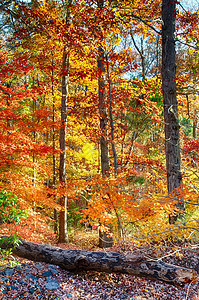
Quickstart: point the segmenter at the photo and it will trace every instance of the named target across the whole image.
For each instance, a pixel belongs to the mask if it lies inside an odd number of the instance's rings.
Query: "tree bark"
[[[105,53],[104,48],[100,45],[99,44],[98,51],[98,72],[99,76],[98,81],[98,88],[99,106],[100,126],[101,134],[100,139],[101,161],[101,167],[102,177],[108,177],[110,172],[109,150],[108,145],[108,121],[106,97],[105,86]],[[104,248],[111,247],[113,244],[113,238],[105,233],[107,232],[101,232],[100,230],[99,235],[99,247]],[[97,3],[100,11],[99,13],[101,14],[104,6],[104,2],[103,0],[99,0]]]
[[[65,191],[66,185],[66,140],[67,112],[67,106],[68,90],[68,86],[69,58],[69,52],[68,54],[64,48],[63,54],[62,69],[63,74],[62,75],[62,91],[61,112],[61,118],[60,139],[60,155],[59,176],[59,181]],[[64,194],[60,197],[60,204],[62,208],[59,214],[59,242],[63,243],[68,241],[67,226],[67,198],[66,193],[62,193]]]
[[[198,121],[199,117],[198,116],[198,111],[197,107],[194,111],[193,122],[193,137],[194,139],[197,138]],[[196,95],[194,95],[194,100],[197,101]]]
[[[182,188],[181,160],[180,153],[180,141],[178,113],[178,104],[176,94],[176,62],[175,39],[176,1],[164,0],[162,2],[162,19],[163,23],[162,28],[162,84],[164,107],[165,135],[166,166],[167,172],[167,186],[169,194],[173,193],[179,200],[176,206],[178,212],[174,215],[169,215],[169,220],[170,224],[174,224],[177,218],[184,209],[184,203],[178,193],[179,189]]]
[[[62,208],[59,214],[59,242],[61,243],[68,242],[67,219],[67,204],[66,185],[67,181],[66,180],[66,142],[67,130],[66,132],[67,126],[67,105],[69,89],[69,68],[70,52],[65,44],[63,51],[62,64],[62,88],[61,111],[61,117],[60,140],[60,153],[59,176],[59,180],[60,184],[63,188],[63,193],[60,199],[60,204]],[[67,3],[66,18],[65,22],[69,27],[70,23],[70,8],[73,0],[68,0]],[[67,41],[64,42],[67,44]]]
[[[104,74],[105,72],[105,53],[103,47],[99,47],[98,50],[98,65],[99,75],[98,86],[99,92],[98,90],[99,96],[99,104],[100,126],[101,134],[100,139],[101,165],[101,169],[102,177],[106,177],[109,176],[110,168],[109,154],[108,143],[108,134],[107,130],[108,122],[108,118],[106,108],[106,103],[105,82]],[[113,244],[113,239],[110,235],[109,237],[106,232],[99,231],[99,246],[100,248],[104,248],[111,247]]]
[[[109,162],[108,138],[107,128],[108,124],[108,119],[106,105],[105,81],[104,75],[105,73],[105,53],[104,48],[100,46],[98,49],[98,66],[99,76],[98,85],[99,105],[100,125],[101,135],[100,140],[101,160],[101,166],[102,176],[109,176],[110,163]]]
[[[112,149],[114,161],[114,169],[115,177],[117,177],[117,154],[115,145],[114,130],[113,113],[112,101],[111,84],[111,78],[109,70],[109,66],[108,57],[106,54],[106,59],[107,73],[109,89],[109,115],[111,131],[111,139]]]
[[[51,72],[52,80],[51,91],[53,103],[52,104],[52,124],[53,122],[52,129],[52,139],[53,155],[52,159],[53,165],[53,179],[52,184],[54,189],[56,185],[56,160],[55,151],[56,147],[55,144],[56,140],[55,127],[55,103],[54,86],[54,62],[52,57],[52,74]],[[56,209],[54,209],[54,233],[57,234],[58,232],[58,213]],[[56,204],[56,195],[53,195],[54,201]]]
[[[136,255],[132,254],[125,255],[115,252],[100,252],[77,250],[67,250],[45,244],[41,244],[24,241],[21,240],[21,243],[17,246],[13,247],[13,254],[34,261],[40,261],[60,266],[63,269],[77,272],[82,270],[89,271],[89,270],[101,272],[113,273],[113,272],[130,274],[141,277],[144,276],[155,280],[159,280],[177,286],[183,286],[186,284],[191,282],[196,283],[198,278],[198,273],[194,270],[185,268],[178,266],[165,263],[159,260],[147,260],[143,254]],[[0,247],[4,249],[14,245],[3,243]]]

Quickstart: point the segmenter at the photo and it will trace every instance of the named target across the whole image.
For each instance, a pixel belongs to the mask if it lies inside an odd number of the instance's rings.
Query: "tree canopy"
[[[59,242],[68,242],[68,231],[72,227],[88,225],[105,233],[107,238],[122,243],[140,244],[144,241],[152,241],[164,238],[197,239],[198,231],[198,151],[199,147],[198,128],[198,51],[199,47],[198,30],[198,8],[190,11],[177,1],[102,1],[72,1],[21,1],[0,1],[1,44],[0,53],[0,188],[17,196],[21,209],[27,211],[27,219],[21,221],[20,225],[6,222],[1,223],[1,234],[10,233],[15,229],[25,239],[32,231],[32,242],[59,236]]]

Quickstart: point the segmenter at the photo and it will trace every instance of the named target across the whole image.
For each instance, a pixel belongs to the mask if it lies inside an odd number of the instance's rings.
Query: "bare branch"
[[[0,5],[0,11],[1,11],[8,7],[12,2],[12,0],[5,2],[4,4]]]
[[[159,31],[147,21],[142,19],[141,17],[137,16],[132,13],[130,14],[125,14],[122,16],[131,17],[135,19],[140,21],[150,28],[158,34],[161,35],[161,31]]]
[[[187,201],[184,201],[184,200],[169,196],[161,195],[155,195],[148,193],[144,195],[146,195],[154,198],[155,197],[165,198],[168,199],[168,198],[174,201],[182,201],[184,203],[196,206],[199,206],[199,203],[195,203]]]

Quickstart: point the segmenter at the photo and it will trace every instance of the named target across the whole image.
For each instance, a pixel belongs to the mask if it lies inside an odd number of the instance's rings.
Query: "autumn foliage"
[[[175,195],[168,195],[167,188],[164,139],[163,98],[161,88],[161,80],[160,1],[132,1],[107,1],[101,11],[96,1],[32,1],[28,4],[22,1],[13,1],[13,5],[3,11],[5,21],[10,27],[10,34],[1,37],[0,64],[0,190],[12,191],[18,198],[21,209],[27,211],[28,218],[22,221],[19,225],[5,224],[1,227],[1,234],[6,234],[14,229],[26,239],[35,241],[55,239],[53,229],[62,208],[59,201],[61,195],[68,195],[68,219],[78,217],[78,225],[90,224],[93,229],[99,229],[113,235],[115,241],[133,244],[168,237],[195,238],[198,230],[198,154],[199,145],[198,128],[198,33],[195,29],[198,25],[197,13],[180,11],[177,20],[177,30],[183,46],[177,49],[178,74],[176,79],[178,96],[182,163],[183,185]],[[100,123],[98,85],[102,74],[105,81],[107,121],[107,136],[109,147],[110,174],[106,177],[101,176],[100,145]],[[63,75],[68,75],[66,158],[66,185],[59,184],[59,134],[61,123],[60,115],[62,82]],[[175,205],[180,198],[185,202],[186,212],[174,225],[168,224],[168,216],[177,213]],[[104,74],[97,68],[97,61],[99,46],[103,48],[105,53]],[[65,73],[62,66],[63,51],[67,51],[69,57],[69,74]],[[117,155],[117,175],[114,169],[113,142]],[[66,10],[70,15],[70,21],[66,22]],[[12,17],[14,23],[8,23]],[[131,39],[134,35],[134,47]]]

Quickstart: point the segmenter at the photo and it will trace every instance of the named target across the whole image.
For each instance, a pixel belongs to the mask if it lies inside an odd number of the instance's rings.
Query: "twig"
[[[185,300],[189,299],[188,298],[190,288],[192,283],[190,281],[190,284],[188,286],[186,295]]]
[[[181,227],[170,229],[154,234],[147,236],[141,237],[137,237],[137,239],[142,240],[157,236],[165,233],[170,233],[168,232],[183,230],[190,229],[197,230],[195,231],[199,232],[199,229],[198,229],[194,227],[190,227],[185,226]]]

